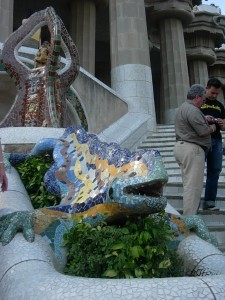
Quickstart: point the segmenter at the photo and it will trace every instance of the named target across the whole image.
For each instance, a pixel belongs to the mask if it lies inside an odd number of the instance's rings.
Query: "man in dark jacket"
[[[220,130],[225,130],[225,109],[223,104],[217,100],[217,97],[221,91],[222,84],[218,79],[214,78],[208,80],[206,88],[206,102],[202,105],[201,110],[210,124],[216,124],[216,131],[211,133],[211,148],[207,154],[206,158],[207,166],[207,173],[205,193],[205,197],[203,207],[204,209],[215,210],[220,210],[215,204],[217,194],[217,190],[219,175],[222,169],[223,148],[221,135]]]

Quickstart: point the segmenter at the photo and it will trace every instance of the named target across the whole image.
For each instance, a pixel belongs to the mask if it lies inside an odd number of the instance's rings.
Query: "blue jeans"
[[[210,151],[206,154],[207,170],[207,175],[205,193],[205,205],[209,206],[215,206],[215,202],[217,193],[217,187],[218,183],[219,175],[222,169],[222,161],[223,155],[222,144],[222,140],[214,139],[212,139],[212,143]]]

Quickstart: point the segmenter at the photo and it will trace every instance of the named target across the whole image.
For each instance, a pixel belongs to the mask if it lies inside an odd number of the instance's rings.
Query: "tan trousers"
[[[175,158],[181,169],[183,184],[183,215],[190,215],[197,214],[203,187],[204,174],[205,158],[205,153],[203,149],[199,146],[195,144],[182,141],[178,141],[175,145],[174,150],[174,154]]]

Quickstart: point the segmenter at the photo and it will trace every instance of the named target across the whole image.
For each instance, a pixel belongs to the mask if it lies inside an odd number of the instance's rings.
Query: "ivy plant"
[[[160,213],[157,218],[147,217],[132,220],[127,220],[124,225],[108,225],[102,222],[95,227],[83,220],[75,224],[68,232],[64,234],[64,242],[63,246],[67,246],[68,250],[68,256],[66,268],[64,270],[66,274],[85,277],[100,278],[145,278],[179,276],[183,275],[182,262],[174,250],[170,249],[168,245],[174,238],[171,228],[164,213]]]
[[[46,155],[41,156],[27,157],[25,161],[21,163],[16,167],[20,175],[22,181],[26,189],[31,200],[32,204],[35,209],[38,208],[47,207],[56,205],[60,203],[60,197],[50,194],[46,189],[44,183],[44,176],[47,171],[51,166],[53,164],[53,160],[51,156],[46,154]]]

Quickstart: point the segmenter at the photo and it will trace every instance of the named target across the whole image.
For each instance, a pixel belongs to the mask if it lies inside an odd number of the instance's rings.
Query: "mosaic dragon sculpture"
[[[160,211],[164,209],[166,205],[166,198],[161,195],[161,188],[167,181],[168,177],[160,155],[158,151],[150,151],[142,150],[135,153],[131,153],[127,150],[122,150],[117,144],[113,143],[109,144],[101,142],[96,135],[87,133],[82,127],[69,127],[60,140],[56,139],[45,139],[40,141],[31,152],[31,156],[53,151],[53,155],[55,162],[49,171],[45,174],[45,184],[49,192],[61,196],[61,201],[60,205],[38,210],[31,214],[33,218],[35,214],[35,231],[39,233],[46,231],[49,226],[52,227],[53,221],[58,219],[69,220],[75,215],[78,217],[82,216],[95,219],[107,215],[107,219],[120,218],[129,215],[144,215]],[[10,161],[13,165],[25,159],[26,155],[15,154],[11,154]]]
[[[79,61],[77,49],[60,18],[56,14],[52,7],[49,7],[44,10],[35,13],[17,30],[11,34],[5,43],[2,52],[2,57],[5,69],[14,80],[18,90],[17,96],[12,107],[0,125],[1,127],[14,126],[25,126],[66,127],[70,124],[67,114],[66,99],[65,95],[70,86],[74,81],[78,74],[79,68]],[[31,69],[20,60],[18,54],[18,50],[26,39],[32,36],[40,27],[47,25],[51,35],[51,39],[45,64]],[[64,67],[59,69],[61,49],[65,53],[66,63]],[[39,52],[43,50],[43,47],[40,47]]]
[[[38,209],[33,212],[16,212],[0,217],[0,240],[4,245],[10,242],[18,230],[22,230],[26,239],[31,242],[34,240],[34,233],[40,234],[47,240],[54,250],[56,256],[60,261],[61,255],[61,246],[63,239],[63,235],[70,227],[74,225],[73,221],[82,217],[86,222],[96,223],[102,220],[110,221],[133,216],[142,216],[156,213],[165,209],[167,202],[166,198],[161,195],[163,185],[167,182],[168,178],[160,153],[154,150],[143,150],[133,153],[127,150],[122,150],[116,142],[108,144],[100,141],[96,135],[88,133],[81,127],[68,127],[60,139],[44,139],[37,143],[29,155],[33,156],[53,152],[54,164],[45,175],[45,184],[49,192],[61,197],[61,203],[56,206]],[[202,222],[196,217],[184,220],[178,215],[168,213],[168,219],[175,233],[177,243],[189,235],[188,227],[195,228],[197,232],[201,234],[202,238],[211,242],[215,242]],[[26,155],[22,154],[11,154],[9,160],[13,166],[25,159]]]

